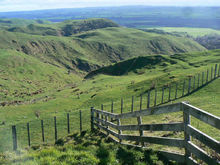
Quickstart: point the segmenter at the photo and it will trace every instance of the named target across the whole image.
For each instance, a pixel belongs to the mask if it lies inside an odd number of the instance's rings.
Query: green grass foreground
[[[48,164],[61,165],[59,164],[65,165],[69,164],[76,165],[124,165],[147,165],[145,164],[154,165],[174,164],[176,163],[169,162],[163,157],[156,152],[149,150],[127,146],[123,146],[114,142],[110,138],[106,138],[102,134],[97,132],[93,133],[87,132],[82,132],[82,134],[80,135],[76,133],[68,136],[57,141],[55,146],[48,146],[50,145],[42,146],[34,146],[26,151],[24,150],[18,151],[15,153],[8,153],[0,155],[0,164],[15,165],[50,165]]]

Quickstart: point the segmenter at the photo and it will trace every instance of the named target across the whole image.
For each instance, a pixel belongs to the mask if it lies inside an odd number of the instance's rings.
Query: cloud
[[[86,7],[107,6],[114,6],[133,5],[151,5],[156,6],[154,5],[165,6],[216,6],[220,6],[220,1],[218,0],[134,0],[84,0],[0,0],[0,12],[7,11],[31,10],[43,9],[62,8],[71,8]]]

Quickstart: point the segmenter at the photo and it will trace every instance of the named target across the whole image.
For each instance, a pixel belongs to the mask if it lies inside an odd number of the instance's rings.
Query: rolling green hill
[[[107,65],[129,59],[134,57],[145,56],[149,56],[157,54],[163,54],[170,55],[176,53],[196,51],[204,51],[206,49],[191,39],[164,34],[160,34],[145,32],[139,30],[120,27],[108,27],[111,26],[117,26],[117,25],[108,20],[98,19],[90,19],[92,20],[78,21],[66,21],[62,23],[54,24],[43,24],[39,26],[49,28],[65,27],[70,24],[76,29],[80,29],[80,34],[77,34],[69,36],[50,36],[52,35],[43,36],[44,30],[36,28],[41,35],[35,35],[19,32],[11,32],[3,30],[0,31],[0,60],[1,70],[3,70],[0,75],[1,89],[1,104],[8,105],[33,100],[36,96],[40,97],[43,93],[45,98],[48,92],[57,87],[63,88],[72,84],[76,84],[80,83],[85,75],[92,71]],[[40,24],[31,24],[27,26],[33,30]],[[53,70],[60,76],[53,76]],[[20,66],[20,70],[15,67],[12,66]],[[51,81],[48,77],[53,77]],[[35,93],[33,98],[31,93]],[[26,83],[21,84],[22,80]],[[82,32],[82,31],[90,30],[87,32]],[[9,70],[5,68],[9,66]],[[23,67],[23,72],[21,71]]]
[[[64,86],[70,85],[74,86],[77,81],[81,79],[77,74],[68,73],[66,69],[57,67],[48,63],[45,63],[31,56],[29,56],[23,53],[10,50],[6,50],[0,49],[0,65],[1,63],[0,72],[0,94],[1,102],[0,102],[2,106],[7,105],[13,105],[21,103],[25,100],[29,100],[29,101],[34,103],[36,95],[39,97],[44,93],[47,93],[54,89],[62,89],[66,87]],[[50,98],[44,96],[41,100],[49,100]]]
[[[104,19],[89,19],[85,20],[69,20],[59,23],[54,23],[50,22],[50,24],[46,24],[40,23],[42,24],[32,23],[26,26],[20,27],[22,26],[17,26],[10,28],[7,29],[8,31],[13,32],[20,32],[29,34],[42,35],[62,36],[70,36],[74,34],[75,34],[92,30],[104,28],[109,27],[118,27],[120,26],[110,20]]]
[[[140,95],[143,95],[143,104],[146,108],[146,94],[148,90],[155,87],[159,89],[163,86],[171,83],[180,82],[189,77],[205,71],[216,63],[220,63],[220,50],[207,51],[207,49],[191,39],[166,33],[162,34],[121,27],[110,27],[117,25],[113,24],[108,21],[103,25],[104,20],[98,20],[99,23],[95,24],[96,20],[92,20],[92,26],[90,20],[83,22],[71,21],[55,24],[31,24],[15,28],[28,28],[29,31],[9,30],[0,30],[0,140],[0,151],[11,149],[11,125],[17,125],[18,133],[19,147],[27,146],[26,142],[26,123],[30,122],[32,144],[41,144],[40,120],[44,120],[45,124],[45,133],[48,144],[54,142],[53,131],[53,117],[57,115],[58,137],[61,138],[66,132],[66,112],[71,113],[71,130],[78,130],[78,109],[82,110],[83,116],[83,129],[89,129],[89,108],[92,106],[99,108],[102,103],[105,110],[110,110],[112,100],[114,103],[115,112],[120,112],[120,99],[124,98],[124,111],[130,111],[131,105],[131,96],[135,97],[134,109],[139,111]],[[217,80],[188,97],[181,98],[179,101],[190,99],[190,103],[196,106],[203,108],[213,114],[218,115],[217,107],[219,106],[218,97],[219,99],[218,91],[214,87],[219,87],[219,79]],[[183,118],[179,114],[176,114],[162,117],[167,121],[178,121]],[[69,24],[73,26],[70,34],[62,32],[62,28]],[[150,118],[144,121],[156,123],[161,120],[158,118]],[[215,130],[209,129],[208,133],[216,137]],[[48,29],[53,31],[55,35],[47,33]],[[160,99],[162,91],[158,90],[158,98]],[[182,87],[178,87],[178,94],[180,95]],[[205,100],[212,104],[204,105]],[[58,156],[62,156],[63,153],[59,151]],[[212,94],[205,95],[210,90]],[[56,160],[57,156],[51,158]],[[97,158],[97,162],[102,160]],[[96,150],[100,148],[95,146]],[[163,136],[164,132],[159,135]],[[53,149],[58,152],[56,148]],[[94,158],[92,153],[91,157]]]
[[[179,53],[197,51],[204,51],[206,49],[191,39],[162,34],[149,33],[138,30],[125,28],[121,27],[117,27],[118,25],[108,20],[100,19],[91,19],[83,21],[66,21],[61,23],[51,24],[31,24],[26,27],[15,27],[15,32],[4,31],[0,31],[0,49],[8,49],[18,51],[32,56],[45,63],[49,63],[56,66],[62,67],[77,72],[87,72],[109,64],[134,57],[156,54],[165,54],[170,55],[175,53]],[[48,29],[53,32],[60,35],[56,36],[46,35]],[[17,32],[17,29],[28,28],[28,31],[25,30]],[[71,34],[67,34],[69,26]],[[30,32],[34,34],[26,34]],[[63,31],[60,29],[67,29]],[[79,34],[73,34],[75,33],[81,33]]]

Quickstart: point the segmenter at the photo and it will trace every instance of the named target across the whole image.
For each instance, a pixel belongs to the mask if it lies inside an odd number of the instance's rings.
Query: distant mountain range
[[[4,12],[0,13],[0,18],[12,18],[35,19],[35,20],[40,19],[48,20],[54,22],[60,22],[65,20],[76,19],[99,18],[105,18],[110,19],[123,26],[136,28],[157,27],[157,26],[164,27],[196,27],[209,28],[220,29],[220,7],[159,7],[137,6],[126,6],[122,7],[107,7],[85,8],[61,9],[41,10],[35,11],[13,12]]]

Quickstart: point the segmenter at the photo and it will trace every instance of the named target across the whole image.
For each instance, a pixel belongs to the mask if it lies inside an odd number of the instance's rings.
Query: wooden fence
[[[167,159],[175,161],[179,163],[190,164],[197,164],[199,163],[195,160],[195,156],[199,160],[201,160],[211,165],[220,164],[220,161],[212,157],[202,149],[192,142],[191,137],[196,139],[204,144],[208,147],[212,149],[219,154],[220,152],[220,142],[216,140],[197,129],[192,126],[190,121],[190,117],[192,116],[220,130],[220,118],[202,110],[191,105],[185,102],[179,103],[157,107],[151,108],[144,110],[137,111],[121,114],[117,114],[91,108],[91,128],[93,131],[95,126],[99,129],[106,131],[107,135],[111,134],[110,135],[118,139],[118,142],[124,144],[122,141],[130,141],[137,142],[142,144],[145,142],[155,144],[165,145],[174,147],[185,148],[185,154],[179,154],[171,152],[163,151],[158,152],[163,155],[168,158]],[[164,114],[174,112],[178,112],[183,111],[183,122],[170,123],[166,124],[142,124],[142,117],[150,115]],[[149,136],[144,136],[144,131],[180,131],[184,132],[184,138],[155,137]],[[120,119],[129,119],[132,118],[137,118],[139,124],[129,125],[121,125]],[[122,131],[139,131],[141,135],[133,135],[123,134]],[[114,128],[117,132],[113,130]]]
[[[62,134],[66,135],[70,134],[70,126],[71,123],[75,125],[77,124],[75,123],[79,124],[79,130],[73,130],[76,132],[80,132],[80,134],[82,133],[83,129],[83,121],[82,112],[80,109],[79,112],[72,113],[72,115],[77,116],[75,115],[79,116],[77,118],[78,121],[74,120],[75,121],[71,121],[70,118],[71,113],[67,113],[66,116],[66,124],[64,124],[66,128],[66,132],[64,131],[62,131]],[[12,141],[13,149],[15,152],[18,148],[18,133],[19,133],[16,125],[13,125],[11,129],[12,129]],[[58,129],[57,118],[55,115],[53,119],[53,124],[50,129],[53,129],[54,134],[52,136],[51,134],[49,135],[54,137],[54,141],[55,143],[58,139]],[[27,134],[23,134],[22,136],[24,137],[27,136],[27,144],[29,148],[32,145],[32,141],[30,140],[33,140],[31,136],[31,132],[33,132],[30,128],[30,124],[32,123],[27,123],[26,128],[26,130]],[[45,132],[45,124],[44,120],[40,120],[39,125],[41,132],[41,137],[38,138],[39,141],[41,139],[42,144],[43,142],[44,144],[46,139]],[[84,124],[87,124],[86,120],[85,122],[84,120]],[[88,113],[90,112],[88,111],[84,110]],[[89,119],[89,117],[86,118]],[[37,127],[33,128],[36,129],[36,128]],[[89,122],[88,123],[89,125]],[[33,133],[32,134],[33,136]]]
[[[150,87],[146,92],[146,94],[141,94],[140,96],[136,97],[132,96],[131,99],[126,100],[128,99],[121,98],[120,101],[116,102],[111,102],[110,104],[106,105],[101,105],[101,107],[105,107],[107,109],[106,107],[109,106],[114,112],[118,108],[119,108],[121,113],[127,112],[126,111],[125,107],[127,102],[129,102],[128,106],[131,112],[135,109],[138,108],[134,106],[136,101],[140,110],[142,110],[145,106],[146,108],[153,107],[154,107],[165,104],[178,99],[184,97],[193,93],[210,83],[214,80],[220,77],[220,65],[216,64],[206,71],[202,71],[202,72],[195,75],[191,75],[186,78],[185,79],[180,81],[172,82],[169,84],[164,85],[160,88],[155,87]]]

